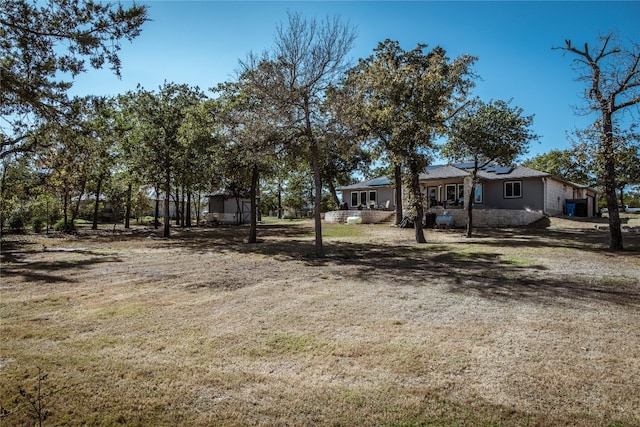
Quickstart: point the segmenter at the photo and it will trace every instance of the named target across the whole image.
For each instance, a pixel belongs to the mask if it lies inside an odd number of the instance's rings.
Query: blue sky
[[[540,142],[532,144],[529,156],[569,147],[566,133],[589,122],[587,118],[576,115],[574,107],[581,105],[582,84],[575,81],[576,74],[571,67],[573,57],[551,48],[564,45],[564,39],[571,39],[575,44],[594,43],[599,34],[615,31],[627,39],[640,41],[640,1],[559,2],[545,1],[490,2],[434,1],[323,1],[274,2],[270,1],[137,1],[148,6],[151,20],[145,24],[140,37],[122,46],[122,80],[106,70],[92,70],[78,77],[72,94],[114,95],[135,89],[138,84],[155,91],[164,81],[193,85],[205,90],[219,83],[233,79],[240,60],[252,51],[258,53],[271,48],[277,24],[287,20],[287,10],[299,12],[310,19],[338,15],[356,27],[358,36],[350,56],[354,62],[370,55],[379,42],[388,39],[397,40],[406,51],[421,43],[443,46],[452,58],[465,53],[479,57],[475,70],[479,76],[474,93],[486,101],[493,99],[513,100],[512,105],[522,107],[527,115],[534,115],[534,132],[541,136]]]

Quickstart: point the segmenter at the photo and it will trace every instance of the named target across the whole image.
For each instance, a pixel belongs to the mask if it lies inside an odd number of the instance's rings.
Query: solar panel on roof
[[[453,166],[460,169],[469,169],[474,167],[474,163],[472,162],[468,162],[466,163],[455,164],[451,165]]]
[[[504,166],[500,166],[495,168],[495,173],[498,174],[509,174],[513,169],[512,167]]]
[[[381,177],[379,178],[374,179],[370,181],[369,181],[368,185],[371,186],[377,186],[388,185],[389,183],[389,179],[385,177]]]

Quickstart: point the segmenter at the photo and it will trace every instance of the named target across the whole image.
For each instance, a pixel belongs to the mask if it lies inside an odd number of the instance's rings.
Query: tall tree
[[[369,136],[380,143],[380,149],[386,153],[395,166],[396,194],[400,194],[403,183],[401,177],[401,166],[407,169],[406,185],[409,189],[410,211],[415,219],[415,241],[421,243],[426,242],[423,231],[423,197],[419,182],[419,175],[429,163],[436,136],[445,132],[447,122],[465,101],[468,92],[473,85],[471,67],[476,58],[468,55],[463,55],[453,60],[447,57],[446,51],[439,46],[425,52],[427,45],[421,44],[409,51],[404,51],[396,41],[386,40],[378,45],[372,56],[362,60],[348,74],[345,85],[352,94],[352,111],[360,116]],[[401,217],[403,203],[401,198],[397,196],[396,205]]]
[[[566,40],[564,47],[556,48],[575,56],[574,67],[578,75],[578,80],[586,83],[584,98],[586,104],[584,108],[589,113],[596,113],[599,117],[595,122],[598,129],[599,138],[598,142],[604,178],[604,188],[609,214],[610,250],[623,250],[623,243],[621,224],[616,195],[616,155],[617,147],[616,143],[615,126],[622,123],[621,112],[634,108],[638,109],[640,105],[640,44],[633,42],[625,44],[612,34],[600,37],[594,47],[586,43],[580,47],[573,44],[571,40]]]
[[[280,112],[260,88],[252,83],[270,78],[269,64],[262,63],[244,71],[239,77],[237,82],[220,85],[218,89],[221,95],[218,99],[220,107],[218,117],[225,129],[230,151],[228,158],[236,162],[224,160],[227,165],[224,169],[239,182],[245,181],[249,190],[250,208],[250,222],[248,243],[257,243],[257,219],[260,176],[271,172],[276,155],[283,145],[282,121],[280,117]]]
[[[255,82],[266,94],[273,104],[279,107],[295,132],[297,144],[301,145],[308,154],[313,172],[315,193],[314,202],[315,252],[318,257],[324,257],[322,237],[321,212],[322,175],[320,142],[317,133],[317,125],[327,119],[321,112],[322,101],[326,90],[348,68],[347,57],[355,39],[355,32],[353,28],[336,17],[319,21],[315,19],[308,20],[296,13],[289,13],[287,24],[280,24],[276,30],[275,44],[271,57],[267,56],[262,64],[271,65],[268,79]]]
[[[220,178],[219,174],[221,162],[220,155],[222,151],[222,140],[219,135],[219,126],[215,112],[217,103],[212,100],[207,100],[187,109],[185,117],[179,130],[178,137],[181,147],[180,165],[178,169],[179,179],[184,185],[187,191],[186,216],[187,226],[190,226],[192,201],[195,195],[196,219],[200,219],[200,194],[204,191],[209,191]]]
[[[473,221],[473,203],[478,177],[478,171],[492,163],[503,165],[510,165],[521,155],[525,154],[528,150],[529,143],[538,137],[530,130],[533,120],[533,116],[524,116],[521,108],[510,106],[507,102],[499,100],[486,103],[477,100],[473,101],[453,119],[450,128],[448,141],[443,147],[443,155],[455,161],[470,161],[473,165],[471,169],[470,184],[470,190],[465,196],[465,204],[467,211],[467,222],[466,237],[472,237]]]
[[[126,154],[130,156],[135,166],[150,184],[162,183],[164,195],[164,222],[163,237],[170,237],[170,199],[172,186],[177,170],[181,166],[180,161],[183,146],[179,139],[179,132],[188,111],[192,107],[196,106],[204,99],[204,95],[197,87],[193,88],[185,84],[165,83],[160,87],[158,92],[151,92],[140,88],[137,92],[128,94],[120,99],[126,106],[126,115],[130,121],[131,130],[127,137],[128,141]]]
[[[140,34],[141,27],[147,19],[147,7],[135,5],[128,8],[118,5],[91,0],[51,0],[44,2],[36,0],[3,0],[0,4],[0,81],[0,113],[3,124],[0,128],[0,157],[29,150],[40,141],[29,134],[44,121],[61,121],[68,108],[67,92],[72,85],[72,81],[68,80],[85,71],[88,63],[93,69],[107,65],[119,76],[121,64],[118,54],[121,47],[121,40],[132,40]]]

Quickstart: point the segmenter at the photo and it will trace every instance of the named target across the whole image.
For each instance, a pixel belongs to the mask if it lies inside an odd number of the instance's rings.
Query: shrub
[[[13,212],[9,218],[8,223],[10,230],[16,232],[21,232],[25,230],[25,226],[29,221],[29,212],[25,210],[20,209]]]
[[[53,229],[58,232],[68,232],[74,230],[74,225],[72,222],[68,222],[65,229],[65,227],[64,218],[60,218],[53,226]]]
[[[34,217],[32,221],[32,228],[34,232],[39,233],[43,230],[45,222],[41,217]]]

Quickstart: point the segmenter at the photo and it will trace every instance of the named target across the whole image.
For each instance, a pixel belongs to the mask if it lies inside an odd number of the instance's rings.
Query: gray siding
[[[512,209],[517,210],[527,208],[533,210],[538,210],[542,211],[544,208],[544,184],[541,179],[515,179],[508,182],[522,182],[522,197],[516,198],[506,198],[504,194],[504,181],[482,181],[483,189],[483,202],[482,207],[496,209]]]

